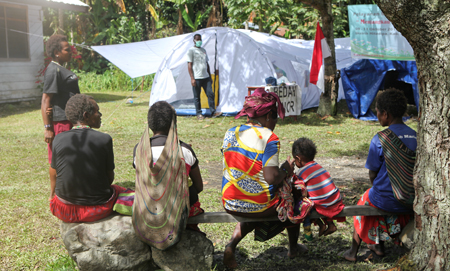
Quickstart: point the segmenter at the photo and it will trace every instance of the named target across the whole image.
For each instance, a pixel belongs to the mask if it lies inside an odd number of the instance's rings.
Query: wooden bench
[[[252,218],[236,216],[229,214],[225,212],[207,212],[202,214],[188,219],[188,224],[207,223],[226,223],[249,222],[253,222],[274,221],[278,220],[278,217],[262,218]],[[343,211],[335,217],[360,216],[375,216],[392,215],[393,213],[386,212],[380,209],[369,206],[356,205],[354,206],[346,206]],[[313,210],[310,215],[312,219],[316,218],[325,217]],[[410,213],[394,213],[397,214],[413,214],[412,210]]]

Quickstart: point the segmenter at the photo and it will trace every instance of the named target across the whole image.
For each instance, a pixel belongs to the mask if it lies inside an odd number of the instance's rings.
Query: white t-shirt
[[[193,62],[192,66],[193,74],[195,79],[201,79],[208,78],[209,74],[207,70],[207,64],[209,60],[209,59],[204,48],[192,47],[188,50],[188,51],[186,55],[187,62]]]

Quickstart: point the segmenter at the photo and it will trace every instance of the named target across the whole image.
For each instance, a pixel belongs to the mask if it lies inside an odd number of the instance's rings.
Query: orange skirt
[[[392,238],[401,232],[402,228],[404,228],[412,218],[412,215],[393,215],[389,216],[354,216],[354,226],[355,230],[359,236],[365,243],[370,244],[378,244],[382,241],[386,241]],[[357,205],[366,205],[371,206],[377,208],[370,202],[369,195],[370,188],[363,195]]]

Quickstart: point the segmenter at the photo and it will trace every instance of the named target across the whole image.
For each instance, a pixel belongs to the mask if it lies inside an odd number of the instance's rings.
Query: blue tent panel
[[[195,116],[196,114],[196,110],[194,109],[175,109],[177,115],[180,116]],[[202,115],[207,116],[211,116],[211,113],[209,109],[202,109]],[[237,115],[238,112],[226,112],[221,116],[233,116]]]
[[[416,63],[413,61],[397,61],[385,60],[363,59],[356,62],[351,66],[341,70],[341,75],[343,87],[347,104],[350,111],[353,116],[362,120],[377,120],[376,114],[370,110],[370,106],[377,94],[378,90],[384,89],[384,84],[386,73],[393,70],[399,72],[398,80],[412,85],[415,104],[419,109],[419,101],[418,84]]]
[[[196,115],[196,111],[194,103],[194,99],[183,99],[185,100],[180,100],[170,103],[175,109],[177,115],[182,116],[194,116]],[[211,112],[210,112],[209,108],[205,109],[202,109],[202,115],[207,116],[211,116]],[[239,112],[237,111],[235,112],[223,112],[224,117],[225,116],[234,116]]]

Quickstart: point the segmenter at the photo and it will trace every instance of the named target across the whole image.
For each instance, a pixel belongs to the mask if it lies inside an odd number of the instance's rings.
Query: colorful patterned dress
[[[222,193],[222,199],[224,207],[227,210],[244,213],[257,213],[262,212],[275,205],[278,201],[276,186],[269,185],[264,179],[262,167],[274,166],[278,167],[278,160],[280,145],[278,137],[268,128],[247,124],[231,128],[226,133],[224,139],[222,148],[223,152],[223,170]]]

